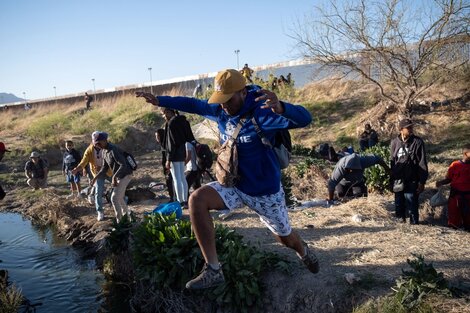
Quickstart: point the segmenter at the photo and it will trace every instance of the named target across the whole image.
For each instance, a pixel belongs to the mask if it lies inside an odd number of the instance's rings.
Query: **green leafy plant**
[[[109,250],[113,253],[118,254],[116,253],[121,253],[127,251],[129,246],[129,238],[130,232],[132,228],[132,224],[129,218],[125,214],[118,223],[116,220],[113,220],[112,229],[109,233],[108,237],[106,239],[106,245]]]
[[[138,277],[147,281],[158,288],[168,288],[183,290],[186,282],[194,277],[201,268],[204,262],[196,240],[192,233],[189,221],[179,220],[174,215],[168,216],[157,215],[146,216],[142,224],[133,231],[134,244],[133,248],[134,262]],[[261,304],[261,292],[262,288],[260,280],[261,272],[268,269],[289,270],[289,263],[273,253],[262,252],[244,243],[241,236],[222,225],[217,225],[215,230],[218,255],[224,271],[225,283],[213,289],[209,289],[202,292],[219,306],[230,309],[230,312],[245,312],[250,308],[258,308]]]
[[[305,175],[306,171],[312,166],[314,166],[318,167],[318,169],[322,171],[328,168],[330,166],[329,165],[326,160],[315,158],[309,157],[295,165],[295,171],[297,176],[301,178]]]
[[[448,296],[452,296],[447,282],[444,278],[442,272],[438,273],[434,268],[432,264],[425,264],[423,256],[419,255],[413,260],[407,259],[407,263],[412,269],[412,271],[406,271],[402,270],[402,274],[398,280],[397,279],[396,287],[392,289],[396,292],[395,296],[405,308],[410,309],[417,307],[422,301],[424,297],[432,293],[445,295]]]
[[[374,190],[379,191],[384,191],[388,189],[390,179],[384,168],[379,165],[375,165],[364,170],[364,174],[368,187]],[[373,154],[378,156],[383,159],[385,163],[390,164],[390,149],[386,146],[377,145],[370,148],[365,151],[361,155]]]

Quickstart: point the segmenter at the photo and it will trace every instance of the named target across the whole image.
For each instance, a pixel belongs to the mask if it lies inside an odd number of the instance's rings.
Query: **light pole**
[[[57,103],[57,97],[56,90],[56,86],[53,86],[54,92],[55,103]]]
[[[23,98],[26,104],[26,98],[25,94],[27,93],[23,92],[22,95],[23,93]]]
[[[239,70],[239,55],[240,51],[241,50],[238,49],[234,50],[235,55],[236,53],[237,59],[237,70]]]
[[[94,97],[95,99],[94,98],[95,102],[97,100],[96,97],[97,99],[96,95],[95,80],[94,78],[91,79],[93,84]]]
[[[149,70],[150,78],[150,82],[151,94],[153,94],[152,78],[152,67],[149,67],[148,70]]]

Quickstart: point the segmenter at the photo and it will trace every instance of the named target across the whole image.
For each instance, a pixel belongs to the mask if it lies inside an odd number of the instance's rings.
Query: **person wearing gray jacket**
[[[111,183],[113,190],[111,196],[111,200],[115,213],[117,222],[119,222],[123,215],[126,214],[130,219],[130,212],[124,198],[126,189],[132,177],[133,170],[127,162],[123,151],[119,147],[107,141],[108,134],[104,132],[94,132],[92,140],[93,144],[103,150],[103,166],[98,173],[92,180],[91,184],[94,185],[96,180],[102,178],[106,178],[106,173],[110,167],[113,172]]]

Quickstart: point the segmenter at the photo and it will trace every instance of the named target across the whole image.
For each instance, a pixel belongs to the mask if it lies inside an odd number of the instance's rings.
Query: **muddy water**
[[[36,309],[36,312],[90,312],[105,311],[101,287],[104,282],[104,278],[95,268],[94,261],[82,261],[77,251],[67,245],[65,241],[55,236],[52,229],[32,225],[30,221],[23,219],[19,214],[5,213],[0,213],[0,269],[6,269],[9,273],[9,280],[22,289],[23,294]]]

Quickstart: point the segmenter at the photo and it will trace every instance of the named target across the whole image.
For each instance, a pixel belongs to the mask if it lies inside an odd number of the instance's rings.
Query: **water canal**
[[[22,289],[22,293],[38,312],[107,312],[102,286],[106,283],[103,276],[95,267],[94,260],[82,260],[78,251],[68,245],[66,240],[56,237],[53,228],[34,225],[19,214],[9,213],[0,213],[0,268],[9,271],[9,281]]]

